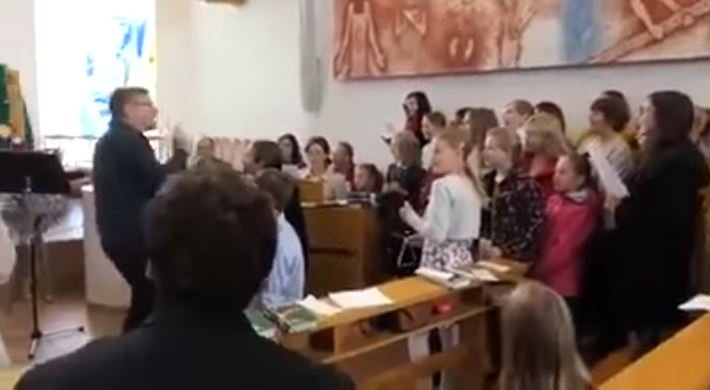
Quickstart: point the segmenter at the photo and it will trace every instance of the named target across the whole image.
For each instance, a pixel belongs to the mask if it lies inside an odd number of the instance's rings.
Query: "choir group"
[[[508,259],[528,264],[532,281],[519,284],[504,302],[501,329],[503,339],[500,386],[504,389],[582,389],[591,386],[583,359],[591,361],[627,344],[631,335],[640,352],[658,344],[667,333],[685,321],[676,307],[693,293],[694,255],[702,232],[703,192],[710,180],[700,135],[710,132],[706,113],[680,91],[653,92],[635,114],[621,92],[606,91],[590,104],[588,130],[574,140],[559,106],[552,102],[511,101],[498,115],[492,108],[464,107],[450,116],[435,110],[424,92],[409,93],[403,104],[406,119],[401,131],[384,137],[393,158],[386,171],[369,162],[356,162],[357,151],[347,141],[331,145],[325,137],[311,137],[302,149],[297,137],[289,133],[274,141],[252,142],[243,162],[244,174],[231,173],[230,165],[216,160],[215,140],[200,140],[190,171],[167,183],[150,204],[145,237],[163,310],[176,302],[207,303],[206,308],[271,306],[303,298],[308,243],[297,181],[321,182],[324,200],[344,200],[363,193],[382,218],[384,267],[395,276],[413,272],[400,266],[401,246],[418,241],[416,266],[448,271],[484,259]],[[296,388],[350,388],[345,378],[321,371],[305,382],[303,363],[293,361],[283,380]],[[113,111],[121,126],[141,130],[139,110],[129,99]],[[111,137],[119,138],[123,152],[130,141],[120,126],[99,143],[95,170],[112,151],[107,148]],[[72,366],[66,364],[35,371],[25,379],[25,389]],[[276,242],[265,241],[261,211],[275,217]],[[162,337],[149,329],[128,334],[133,344]],[[109,356],[119,347],[110,345],[87,352],[75,359]],[[127,201],[120,192],[103,194],[98,180],[97,200]],[[190,317],[167,310],[155,320],[167,333],[176,330],[165,323],[165,316]],[[210,345],[216,340],[193,327],[182,329]],[[270,198],[268,210],[263,209],[251,181]],[[273,259],[273,267],[263,267],[256,261],[267,252]],[[142,352],[162,357],[158,345],[148,344]],[[219,288],[239,284],[238,297]],[[269,349],[244,339],[249,350]],[[126,213],[110,214],[114,224]],[[232,267],[239,270],[237,279],[230,281]],[[267,359],[279,360],[270,348]],[[239,182],[235,188],[225,185],[224,181]],[[208,326],[216,326],[221,317],[216,316]],[[113,170],[110,181],[122,174]],[[97,203],[100,231],[102,213]],[[241,261],[228,263],[236,255]],[[621,185],[609,186],[616,179]]]

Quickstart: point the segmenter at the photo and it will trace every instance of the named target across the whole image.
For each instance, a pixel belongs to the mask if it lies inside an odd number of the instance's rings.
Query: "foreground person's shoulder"
[[[354,390],[355,386],[352,380],[347,375],[327,366],[322,366],[315,369],[304,379],[304,389],[325,390]]]

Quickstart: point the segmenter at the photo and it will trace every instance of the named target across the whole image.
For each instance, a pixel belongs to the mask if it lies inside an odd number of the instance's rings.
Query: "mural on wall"
[[[119,86],[142,86],[154,91],[156,74],[155,44],[149,21],[141,18],[112,17],[108,22],[93,26],[91,31],[86,34],[90,36],[85,55],[85,99],[81,109],[81,136],[99,136],[107,130],[110,117],[108,102],[112,91]]]
[[[468,72],[606,63],[696,58],[710,56],[710,0],[335,0],[336,24],[333,70],[336,78],[349,79]]]

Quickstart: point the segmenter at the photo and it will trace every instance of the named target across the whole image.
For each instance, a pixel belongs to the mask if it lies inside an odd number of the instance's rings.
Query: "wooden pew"
[[[599,389],[604,390],[703,390],[710,389],[710,315],[706,315],[681,331],[647,355],[625,369],[619,374],[603,384]]]
[[[0,370],[0,389],[5,390],[13,389],[27,368],[25,367],[14,367],[4,370]]]
[[[335,291],[359,288],[383,282],[380,255],[381,249],[379,223],[375,210],[364,206],[310,205],[305,204],[304,211],[309,241],[309,266],[306,282],[306,292],[319,296]]]
[[[484,287],[476,286],[466,290],[454,292],[418,277],[412,277],[379,285],[380,290],[394,301],[392,305],[370,309],[347,311],[321,321],[316,330],[302,334],[282,335],[279,341],[282,345],[319,362],[333,365],[350,375],[357,384],[359,389],[375,390],[415,388],[416,380],[426,380],[435,373],[443,371],[455,378],[457,389],[482,389],[489,368],[487,330],[487,318],[493,309],[484,303]],[[438,327],[458,325],[460,332],[460,343],[455,347],[414,362],[409,358],[408,341],[412,335],[427,334]],[[434,314],[433,305],[445,299],[452,307],[446,314]]]

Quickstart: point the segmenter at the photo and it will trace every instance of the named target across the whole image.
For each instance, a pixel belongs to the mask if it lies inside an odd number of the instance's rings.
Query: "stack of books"
[[[276,335],[277,328],[275,324],[266,317],[262,311],[254,310],[247,310],[245,314],[250,322],[254,331],[262,337],[269,339],[275,339]]]
[[[272,308],[266,310],[266,315],[277,324],[279,328],[288,333],[297,333],[309,331],[315,329],[317,326],[317,317],[307,309],[297,304],[288,305]]]

